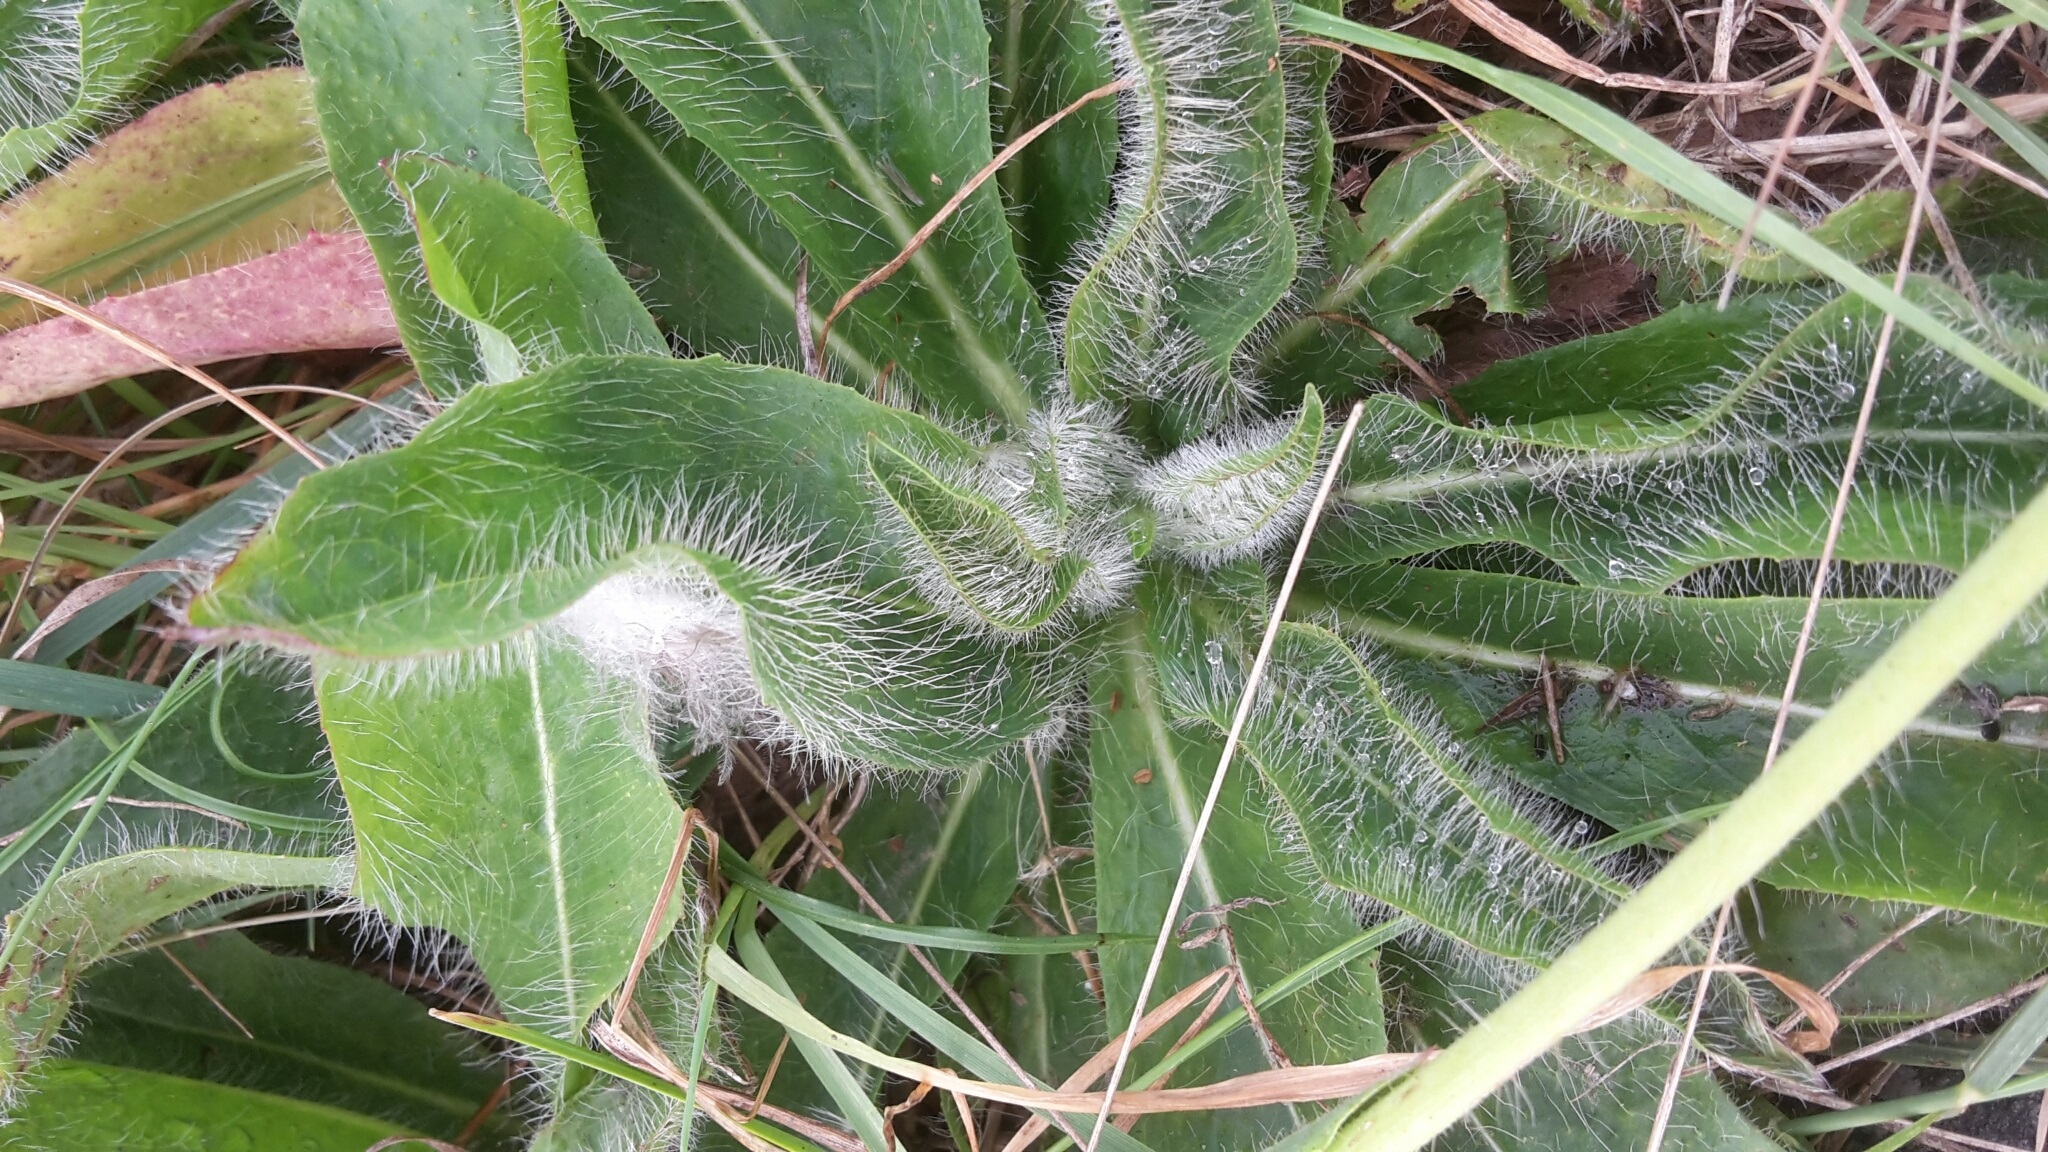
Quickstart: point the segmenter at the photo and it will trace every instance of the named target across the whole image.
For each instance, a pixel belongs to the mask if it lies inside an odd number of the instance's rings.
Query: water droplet
[[[1169,284],[1162,287],[1161,292],[1161,299],[1167,302],[1172,302],[1176,300],[1177,296],[1176,290]]]
[[[1416,450],[1412,445],[1400,445],[1391,449],[1389,455],[1395,462],[1404,462],[1412,458]]]
[[[1607,563],[1607,572],[1610,578],[1618,579],[1624,575],[1627,569],[1627,565],[1625,561],[1619,558],[1610,558]]]
[[[1752,486],[1762,486],[1766,481],[1768,474],[1766,469],[1760,464],[1752,464],[1747,471],[1747,477]]]
[[[1429,834],[1427,830],[1418,828],[1414,833],[1411,839],[1414,844],[1421,845],[1427,843],[1430,838]]]
[[[1584,836],[1590,831],[1590,824],[1587,820],[1581,819],[1575,822],[1573,826],[1572,831],[1575,836]]]
[[[1197,273],[1202,273],[1207,271],[1210,265],[1210,261],[1208,257],[1197,256],[1190,261],[1190,266],[1191,270]]]
[[[1220,639],[1210,638],[1204,644],[1205,659],[1212,668],[1220,668],[1223,662],[1223,645]]]
[[[1675,476],[1668,480],[1666,487],[1669,492],[1674,495],[1682,495],[1687,488],[1683,479]]]

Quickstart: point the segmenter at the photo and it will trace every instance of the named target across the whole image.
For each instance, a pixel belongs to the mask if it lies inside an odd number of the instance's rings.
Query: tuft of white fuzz
[[[667,702],[675,715],[690,726],[700,745],[721,744],[762,730],[770,719],[747,659],[740,610],[708,577],[684,570],[648,570],[624,572],[596,585],[554,621],[554,626],[570,637],[590,660],[608,673],[635,683],[651,696]]]
[[[1321,405],[1312,394],[1299,416],[1230,430],[1211,438],[1187,444],[1141,472],[1135,486],[1155,518],[1158,543],[1191,563],[1207,567],[1264,552],[1297,532],[1313,499],[1316,478],[1325,456]]]

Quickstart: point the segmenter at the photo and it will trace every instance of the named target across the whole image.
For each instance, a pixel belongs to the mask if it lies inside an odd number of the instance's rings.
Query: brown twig
[[[1021,150],[1073,112],[1101,98],[1131,87],[1136,78],[1127,76],[1091,90],[1022,134],[1002,149],[952,196],[911,238],[891,261],[863,279],[839,298],[828,313],[818,335],[815,351],[816,365],[822,365],[830,332],[835,321],[853,302],[900,270],[967,199]]]
[[[1027,771],[1031,780],[1045,846],[1045,862],[1052,879],[1068,935],[1080,935],[1079,927],[1068,900],[1061,877],[1058,861],[1054,858],[1055,848],[1044,784],[1035,755],[1027,745],[1025,752]],[[1104,999],[1105,991],[1100,974],[1090,954],[1085,949],[1071,954],[1082,969],[1087,986],[1099,1002]]]
[[[1424,88],[1410,81],[1404,74],[1373,54],[1339,42],[1315,37],[1284,37],[1282,44],[1321,47],[1335,51],[1348,58],[1389,75],[1425,102],[1447,123],[1470,143],[1503,178],[1513,178],[1513,170],[1490,148],[1479,139],[1461,119],[1453,115]]]
[[[746,1109],[740,1114],[742,1121],[751,1121],[759,1115],[778,1072],[780,1064],[786,1053],[791,1037],[789,1033],[785,1031]]]
[[[1446,408],[1454,420],[1461,424],[1468,423],[1468,416],[1452,397],[1448,387],[1409,353],[1378,330],[1359,320],[1343,313],[1327,311],[1318,311],[1312,314],[1318,318],[1354,327],[1364,332],[1378,343],[1411,373],[1429,394]]]
[[[1559,697],[1556,681],[1557,671],[1546,654],[1539,658],[1538,676],[1550,734],[1554,762],[1559,765],[1566,764],[1567,754],[1561,728]]]
[[[673,898],[688,856],[695,828],[701,818],[696,808],[691,807],[683,810],[678,838],[656,898],[646,920],[628,972],[614,1001],[612,1022],[615,1027],[621,1025],[621,1014],[632,1004],[635,987],[644,967],[667,923],[672,924],[666,913]],[[712,849],[714,860],[716,851],[715,844]]]
[[[1737,96],[1753,94],[1763,89],[1757,81],[1725,82],[1677,81],[1641,73],[1613,73],[1580,59],[1488,0],[1451,0],[1451,5],[1477,25],[1485,29],[1508,46],[1539,62],[1575,77],[1604,87],[1642,89],[1685,95],[1718,95]]]
[[[1880,1054],[1901,1044],[1989,1010],[2000,1007],[2048,985],[2048,975],[2043,973],[2002,993],[1983,999],[1934,1019],[1922,1022],[1816,1066],[1815,1071],[1823,1075],[1840,1068]]]
[[[239,1030],[245,1038],[254,1040],[253,1032],[220,1000],[218,996],[167,947],[161,947],[160,952],[216,1010]]]

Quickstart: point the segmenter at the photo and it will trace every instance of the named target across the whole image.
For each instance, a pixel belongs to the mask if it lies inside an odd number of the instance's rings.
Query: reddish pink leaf
[[[91,309],[189,363],[200,364],[261,354],[397,345],[400,337],[370,250],[360,233],[313,234],[292,248],[210,273],[98,302]],[[0,408],[15,407],[72,394],[112,379],[161,368],[161,364],[69,317],[59,317],[0,335]]]

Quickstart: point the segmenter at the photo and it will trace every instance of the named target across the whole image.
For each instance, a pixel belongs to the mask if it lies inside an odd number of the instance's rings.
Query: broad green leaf
[[[1591,588],[1538,578],[1445,568],[1384,564],[1313,569],[1295,604],[1299,616],[1335,609],[1344,628],[1422,654],[1458,660],[1483,668],[1533,672],[1542,653],[1584,681],[1603,678],[1630,667],[1666,685],[1674,706],[1775,711],[1806,607],[1806,597],[1677,595]],[[1925,598],[1824,598],[1809,642],[1796,700],[1821,707],[1862,674],[1928,604]],[[2048,616],[2035,614],[1980,655],[1964,679],[1995,684],[2008,696],[2048,686],[2048,658],[2034,637],[2048,625]]]
[[[1222,740],[1212,732],[1177,731],[1161,694],[1155,663],[1163,638],[1145,627],[1158,618],[1155,601],[1173,590],[1155,581],[1140,591],[1139,610],[1111,624],[1103,672],[1091,688],[1090,760],[1099,928],[1142,937],[1099,950],[1111,1032],[1125,1028],[1196,819],[1214,774]],[[1185,945],[1207,930],[1226,925],[1253,992],[1261,991],[1319,954],[1359,934],[1356,916],[1305,882],[1258,776],[1240,763],[1228,779],[1199,854],[1187,899],[1175,922],[1193,927],[1170,943],[1152,995],[1154,1003],[1231,960],[1220,939],[1189,951]],[[1374,957],[1361,957],[1305,992],[1261,1013],[1273,1040],[1294,1064],[1340,1063],[1386,1050]],[[1157,1147],[1250,1147],[1270,1140],[1311,1118],[1310,1108],[1277,1106],[1145,1119],[1134,1132]],[[1276,1067],[1257,1031],[1246,1027],[1197,1057],[1175,1082],[1202,1083]],[[1134,1052],[1134,1071],[1163,1057],[1179,1032],[1171,1027]],[[1219,914],[1199,915],[1244,900],[1260,901]]]
[[[1371,333],[1377,333],[1419,359],[1433,357],[1442,346],[1434,332],[1413,322],[1417,315],[1446,306],[1460,290],[1471,290],[1495,312],[1521,312],[1525,308],[1515,281],[1505,192],[1498,171],[1460,137],[1451,137],[1395,161],[1369,187],[1356,220],[1336,204],[1324,233],[1328,267],[1312,291],[1312,311],[1283,328],[1260,352],[1261,366],[1291,382],[1328,385],[1330,380],[1380,373],[1394,358]]]
[[[1286,161],[1287,196],[1296,236],[1298,271],[1304,271],[1320,262],[1322,237],[1329,219],[1334,189],[1334,144],[1329,115],[1330,85],[1343,58],[1336,52],[1313,45],[1284,44],[1280,60],[1286,89]],[[1325,13],[1341,15],[1342,0],[1306,0]]]
[[[6,1132],[6,1148],[23,1152],[83,1152],[88,1149],[120,1148],[126,1152],[209,1152],[230,1148],[290,1149],[294,1152],[358,1152],[384,1138],[406,1131],[388,1122],[301,1100],[156,1073],[67,1060],[51,1062],[22,1107],[12,1113]]]
[[[582,39],[569,64],[576,112],[589,148],[585,162],[599,223],[609,251],[620,260],[662,325],[700,353],[720,353],[738,359],[796,366],[795,272],[802,254],[797,242],[744,183],[707,147],[676,130],[650,96],[592,42]],[[858,381],[876,380],[882,364],[867,359],[849,340],[833,340],[832,353]],[[811,296],[811,323],[814,337],[829,306],[818,289]]]
[[[1561,699],[1560,718],[1568,762],[1553,760],[1541,710],[1471,737],[1471,743],[1536,787],[1619,829],[1731,800],[1760,770],[1805,598],[1678,596],[1599,590],[1517,576],[1389,565],[1318,573],[1298,604],[1305,613],[1334,609],[1342,630],[1439,663],[1405,662],[1399,678],[1442,708],[1456,730],[1471,734],[1528,688],[1540,654],[1581,682]],[[2041,735],[2025,717],[2013,717],[2001,744],[1982,741],[1978,718],[1958,700],[1941,713],[1915,723],[1863,784],[1843,795],[1823,822],[1801,837],[1766,877],[1778,884],[1880,900],[1912,900],[2039,923],[2048,915],[2048,880],[2035,860],[2048,835],[2048,794],[2037,782]],[[1928,605],[1926,599],[1827,599],[1816,621],[1792,730],[1794,734],[1876,660]],[[1981,654],[1963,678],[2007,696],[2037,692],[2048,679],[2037,639],[2041,621],[2032,615]],[[1642,686],[1635,701],[1613,701],[1587,684],[1612,681],[1625,670]]]
[[[76,5],[40,0],[24,0],[0,15],[0,57],[8,61],[8,72],[0,82],[0,190],[10,189],[59,154],[72,138],[114,112],[161,69],[170,58],[204,40],[231,9],[229,0],[88,0]]]
[[[1157,543],[1199,565],[1258,555],[1297,531],[1313,497],[1313,482],[1323,461],[1324,407],[1314,387],[1310,387],[1296,419],[1236,430],[1219,438],[1186,444],[1140,473],[1137,486],[1156,523]]]
[[[1534,966],[1542,966],[1615,904],[1628,890],[1531,813],[1499,770],[1471,756],[1439,720],[1342,639],[1312,626],[1289,624],[1281,628],[1261,704],[1247,728],[1244,749],[1274,790],[1281,819],[1295,826],[1325,883],[1400,909],[1471,950]]]
[[[1012,159],[997,177],[1010,217],[1018,260],[1048,308],[1068,284],[1072,270],[1108,216],[1118,145],[1117,104],[1105,98],[1075,111]],[[984,0],[992,46],[992,114],[998,136],[1006,145],[1086,93],[1111,82],[1116,74],[1105,46],[1102,14],[1085,0]]]
[[[320,706],[356,837],[357,891],[366,902],[400,923],[445,928],[468,945],[509,1017],[571,1037],[624,978],[659,891],[681,821],[647,746],[646,719],[629,686],[608,679],[568,645],[523,635],[488,653],[410,674],[328,658],[315,662]]]
[[[1410,401],[1388,395],[1368,397],[1363,423],[1318,543],[1319,554],[1338,564],[1390,559],[1461,545],[1511,541],[1534,549],[1586,585],[1653,591],[1718,560],[1808,558],[1819,553],[1869,364],[1878,318],[1876,307],[1850,296],[1822,303],[1798,297],[1759,300],[1727,316],[1726,350],[1672,364],[1665,332],[1699,330],[1705,305],[1675,311],[1645,325],[1504,363],[1471,383],[1476,404],[1541,386],[1554,366],[1571,370],[1579,388],[1552,390],[1555,401],[1502,403],[1498,426],[1457,426]],[[1904,332],[1893,345],[1836,554],[1839,560],[1918,563],[1959,571],[2048,475],[2048,433],[2035,409]],[[1961,318],[1969,309],[1949,291],[1921,280],[1914,292]],[[1630,409],[1602,414],[1596,404],[1629,395]]]
[[[606,666],[633,676],[679,675],[683,709],[698,730],[800,737],[819,750],[912,768],[969,765],[1047,724],[1066,672],[1055,642],[1037,637],[1002,643],[908,597],[865,473],[870,436],[931,459],[969,461],[975,449],[921,418],[865,400],[850,390],[789,372],[704,359],[585,358],[465,397],[409,445],[310,477],[261,536],[191,609],[193,622],[366,659],[390,659],[488,645],[578,606],[565,623]],[[344,584],[329,579],[338,563],[363,577]],[[619,412],[660,413],[622,423]]]
[[[805,6],[786,0],[664,0],[635,7],[598,0],[570,0],[566,5],[583,29],[626,65],[688,133],[721,157],[801,244],[810,257],[812,307],[822,314],[839,294],[892,260],[924,221],[992,158],[987,33],[974,0],[923,4]],[[1022,420],[1034,398],[1050,392],[1055,372],[1045,318],[1015,258],[996,188],[979,189],[891,280],[864,296],[837,325],[833,341],[849,344],[871,362],[897,365],[891,380],[954,415]]]
[[[1241,344],[1289,288],[1298,257],[1286,193],[1286,113],[1277,25],[1271,0],[1224,0],[1199,7],[1151,0],[1115,0],[1113,34],[1131,57],[1138,82],[1124,97],[1135,110],[1136,128],[1120,162],[1114,223],[1069,303],[1065,349],[1071,386],[1082,399],[1109,397],[1151,409],[1155,434],[1172,444],[1200,435],[1234,413],[1244,398],[1232,362]],[[1227,118],[1201,112],[1218,106],[1232,109]]]
[[[272,954],[235,931],[164,946],[172,958],[152,949],[91,971],[76,1008],[83,1021],[67,1058],[198,1079],[353,1111],[447,1140],[455,1138],[497,1088],[506,1071],[469,1037],[429,1018],[419,1002],[371,975],[334,964]],[[504,1147],[518,1128],[508,1111],[500,1109],[486,1123],[487,1142]],[[219,1008],[194,986],[193,977],[220,1001]],[[246,1036],[221,1007],[250,1032]]]
[[[391,178],[410,209],[428,277],[436,295],[457,314],[508,339],[523,366],[542,367],[569,356],[612,352],[663,355],[667,350],[653,320],[598,243],[541,204],[486,175],[417,155],[406,155],[390,164]]]
[[[429,390],[446,398],[483,379],[481,356],[468,324],[444,308],[428,291],[421,254],[403,203],[393,196],[385,165],[399,153],[420,151],[478,169],[537,199],[549,194],[532,141],[524,132],[519,43],[509,0],[420,0],[400,5],[361,0],[304,0],[294,25],[314,82],[315,104],[334,179],[376,253],[406,347]]]
[[[159,920],[228,891],[243,888],[345,888],[349,881],[347,864],[330,858],[263,855],[197,848],[162,848],[109,857],[69,870],[54,881],[35,923],[23,923],[11,913],[6,930],[22,939],[0,977],[0,1057],[0,1087],[13,1088],[62,1027],[74,993],[85,971],[123,945],[131,935]]]
[[[1914,1020],[1943,1014],[2003,993],[2048,966],[2048,952],[2036,931],[1993,919],[1949,913],[1937,916],[1876,952],[1829,999],[1846,1018],[1873,1022]],[[1744,936],[1758,964],[1818,988],[1925,910],[1918,907],[1788,891],[1757,884],[1753,898],[1736,902],[1744,918]]]
[[[55,176],[29,188],[0,208],[0,260],[9,274],[80,300],[151,286],[281,249],[309,231],[337,231],[349,226],[349,216],[327,175],[317,136],[311,128],[311,88],[302,69],[283,68],[251,73],[175,96],[107,137]],[[10,299],[0,306],[0,330],[16,327],[32,319],[34,310]]]

